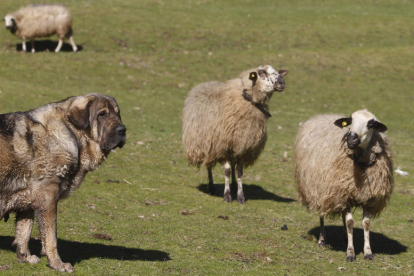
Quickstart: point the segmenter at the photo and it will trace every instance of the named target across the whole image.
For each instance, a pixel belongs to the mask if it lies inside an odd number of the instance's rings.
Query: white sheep
[[[59,38],[58,46],[56,47],[55,52],[59,52],[62,46],[64,37],[68,37],[72,46],[74,52],[78,51],[72,36],[72,18],[68,9],[61,5],[36,5],[31,5],[24,7],[13,13],[6,15],[4,19],[6,27],[12,33],[22,39],[22,45],[23,51],[26,51],[26,40],[31,40],[32,49],[31,50],[33,54],[35,52],[34,43],[34,38],[39,37],[45,37],[57,34]]]
[[[355,111],[349,118],[344,118],[340,115],[320,115],[312,118],[302,125],[297,135],[295,143],[295,161],[296,167],[295,172],[299,201],[310,210],[318,210],[320,218],[320,234],[318,244],[325,245],[324,215],[334,217],[342,214],[344,224],[346,228],[348,238],[347,261],[355,261],[355,256],[353,241],[353,227],[354,223],[351,211],[353,207],[363,207],[363,219],[362,224],[364,231],[364,259],[372,260],[374,256],[371,250],[369,238],[370,222],[370,217],[378,216],[388,203],[392,192],[394,183],[393,174],[391,149],[385,133],[387,127],[378,121],[374,115],[366,110]]]
[[[224,165],[225,181],[224,199],[227,203],[232,201],[230,190],[230,173],[233,177],[232,183],[236,183],[235,170],[237,165],[237,183],[238,187],[237,196],[238,202],[244,204],[245,200],[242,184],[243,167],[248,167],[256,161],[264,147],[266,142],[266,124],[270,114],[268,107],[268,103],[274,91],[284,91],[285,83],[283,77],[287,74],[286,70],[276,71],[273,67],[266,65],[242,73],[238,78],[230,80],[225,83],[215,82],[209,82],[198,85],[191,90],[185,102],[183,113],[183,143],[190,164],[199,166],[206,165],[208,173],[210,193],[213,193],[213,184],[212,169],[217,162]]]

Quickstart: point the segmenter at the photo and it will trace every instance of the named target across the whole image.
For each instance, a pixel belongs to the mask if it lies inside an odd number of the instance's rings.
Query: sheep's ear
[[[249,75],[249,79],[254,82],[256,81],[258,77],[256,72],[251,72]]]
[[[259,76],[262,78],[266,78],[268,76],[267,72],[263,69],[259,69],[258,72]]]
[[[279,71],[278,71],[280,76],[283,77],[287,75],[288,71],[286,70],[281,70]]]
[[[342,118],[337,120],[333,123],[337,126],[341,128],[345,127],[352,124],[352,118]]]
[[[374,120],[375,119],[372,119],[368,121],[367,126],[368,129],[373,128],[380,132],[384,132],[387,131],[387,127],[383,124],[379,122]]]

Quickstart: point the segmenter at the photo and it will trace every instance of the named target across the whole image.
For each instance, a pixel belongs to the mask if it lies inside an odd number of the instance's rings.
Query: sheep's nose
[[[285,83],[283,82],[278,82],[274,84],[274,89],[279,92],[282,92],[285,88]]]
[[[347,144],[349,149],[354,149],[360,144],[360,140],[357,133],[353,132],[350,132],[347,138]]]

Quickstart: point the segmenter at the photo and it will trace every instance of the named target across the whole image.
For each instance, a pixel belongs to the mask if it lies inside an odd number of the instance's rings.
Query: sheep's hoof
[[[224,194],[223,199],[224,201],[230,203],[232,202],[232,198],[230,192],[228,192]]]
[[[348,262],[352,262],[356,260],[355,254],[354,256],[350,255],[348,257],[347,255],[347,260]]]
[[[367,260],[374,260],[374,254],[366,254],[368,255],[364,255],[364,259]]]
[[[318,244],[320,247],[328,247],[329,246],[326,242],[325,240],[321,240],[323,241],[319,241]]]
[[[214,195],[215,193],[215,191],[214,184],[209,184],[208,187],[208,191],[210,195]]]
[[[241,204],[245,204],[245,199],[243,195],[241,196],[238,195],[237,197],[237,201]]]

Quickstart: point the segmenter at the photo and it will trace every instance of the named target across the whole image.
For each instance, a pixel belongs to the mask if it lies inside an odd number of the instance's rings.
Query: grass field
[[[75,275],[348,275],[408,275],[414,273],[414,212],[414,147],[414,62],[414,12],[412,0],[313,1],[193,0],[121,0],[115,1],[67,0],[62,2],[72,10],[74,38],[81,51],[72,54],[68,41],[59,55],[46,49],[57,46],[57,36],[37,40],[35,54],[21,52],[21,41],[5,30],[0,31],[0,113],[27,110],[74,95],[98,92],[114,96],[118,101],[127,130],[127,143],[123,149],[117,151],[96,171],[88,174],[81,187],[72,197],[58,204],[58,248],[63,261],[74,264]],[[308,212],[297,203],[294,178],[293,145],[299,124],[315,114],[335,112],[348,115],[364,106],[373,113],[389,128],[388,135],[393,147],[395,166],[410,173],[407,177],[395,176],[396,185],[389,206],[371,225],[371,247],[376,256],[374,261],[363,260],[363,235],[360,209],[355,212],[356,227],[354,240],[357,260],[353,263],[346,262],[346,243],[340,221],[326,220],[329,248],[319,248],[316,242],[319,229],[318,214]],[[181,113],[185,97],[194,85],[211,80],[224,81],[238,76],[241,71],[267,63],[278,69],[288,69],[285,92],[275,94],[269,103],[272,116],[268,123],[268,142],[258,162],[244,173],[246,205],[223,203],[224,176],[220,167],[215,168],[214,177],[220,192],[213,196],[206,193],[207,172],[188,166],[181,142]],[[46,257],[37,265],[18,264],[13,246],[14,225],[12,217],[9,222],[0,224],[0,270],[3,275],[53,275],[58,273],[48,268]],[[1,0],[0,16],[32,2],[24,0]],[[30,244],[32,253],[39,255],[40,245],[37,229]],[[96,233],[111,235],[111,241],[93,238]],[[285,223],[288,231],[280,230]],[[228,221],[217,217],[228,216]]]

